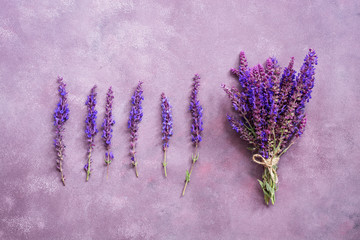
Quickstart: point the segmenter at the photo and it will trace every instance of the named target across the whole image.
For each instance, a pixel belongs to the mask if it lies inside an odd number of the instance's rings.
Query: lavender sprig
[[[65,186],[65,177],[63,168],[64,154],[65,146],[63,140],[63,134],[65,130],[64,126],[65,122],[69,119],[69,110],[67,100],[67,95],[66,88],[65,90],[66,85],[63,81],[63,77],[58,77],[57,80],[59,87],[58,85],[58,90],[60,97],[59,101],[53,115],[54,116],[55,136],[54,142],[55,150],[57,153],[57,158],[56,162],[57,164],[57,168],[61,175],[61,180],[64,186]]]
[[[96,124],[97,112],[95,109],[96,105],[96,98],[97,94],[95,90],[96,90],[96,86],[94,86],[91,90],[90,94],[87,98],[85,105],[87,105],[87,108],[88,114],[85,121],[86,125],[85,130],[86,136],[88,143],[88,159],[87,164],[83,167],[86,172],[86,181],[88,181],[89,177],[93,170],[91,166],[92,162],[91,156],[93,149],[95,145],[94,142],[94,138],[98,131]]]
[[[291,58],[289,65],[285,68],[281,76],[281,70],[276,59],[272,58],[267,59],[265,67],[258,65],[249,69],[244,52],[240,52],[240,64],[239,69],[231,69],[230,71],[238,77],[242,92],[235,88],[228,89],[225,85],[222,86],[229,97],[237,116],[228,116],[229,122],[233,129],[240,133],[241,138],[252,145],[252,150],[256,152],[253,156],[253,161],[264,166],[265,170],[263,176],[263,181],[259,181],[264,193],[265,202],[268,204],[270,200],[274,205],[275,199],[275,192],[277,188],[278,177],[276,171],[280,156],[286,152],[294,142],[294,140],[303,134],[306,123],[306,119],[304,111],[305,103],[309,101],[314,84],[315,66],[317,63],[317,57],[315,51],[310,49],[298,74],[293,70],[294,58]]]
[[[161,95],[162,121],[162,137],[163,145],[164,157],[163,164],[165,177],[167,177],[167,161],[166,157],[167,149],[169,146],[169,141],[171,137],[173,134],[173,130],[172,111],[172,107],[164,93],[162,93]]]
[[[141,103],[144,98],[142,95],[143,92],[142,87],[143,82],[140,81],[131,99],[131,101],[132,107],[130,112],[128,124],[128,128],[130,129],[130,152],[132,165],[133,165],[135,169],[136,177],[138,177],[137,165],[138,163],[136,159],[136,145],[138,133],[139,123],[141,122],[143,115],[142,107]]]
[[[105,114],[104,120],[102,125],[103,129],[103,133],[102,138],[103,138],[106,150],[104,159],[107,167],[107,178],[108,176],[108,172],[109,166],[114,158],[113,154],[111,150],[111,142],[112,134],[113,130],[112,127],[115,123],[115,120],[113,120],[112,111],[113,100],[114,98],[112,88],[110,87],[107,93],[106,99]]]
[[[195,154],[192,155],[192,164],[190,170],[191,171],[186,171],[185,185],[182,194],[182,196],[184,196],[186,189],[188,183],[189,183],[190,179],[193,169],[194,165],[198,159],[199,157],[198,148],[199,144],[202,140],[201,133],[203,130],[203,126],[202,115],[203,109],[199,102],[197,94],[198,94],[200,84],[199,80],[200,76],[196,73],[193,79],[194,83],[193,84],[193,88],[190,99],[190,105],[189,109],[191,113],[192,117],[191,133],[192,137],[192,141],[195,146]]]

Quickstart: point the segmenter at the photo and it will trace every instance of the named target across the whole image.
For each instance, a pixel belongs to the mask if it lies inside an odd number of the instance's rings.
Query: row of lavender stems
[[[267,59],[264,67],[259,64],[250,69],[244,52],[240,52],[240,65],[238,69],[231,69],[231,73],[237,76],[240,84],[240,89],[233,87],[229,89],[224,85],[222,86],[229,97],[236,114],[236,116],[227,115],[229,122],[233,129],[240,133],[241,138],[252,145],[253,161],[264,166],[263,181],[258,180],[264,192],[266,204],[270,201],[274,204],[278,181],[276,170],[280,156],[288,150],[295,140],[303,134],[306,123],[305,104],[310,100],[312,89],[314,85],[315,65],[317,65],[317,56],[314,49],[310,49],[297,76],[293,67],[295,58],[291,58],[289,65],[284,68],[283,75],[277,61],[274,57]],[[63,164],[65,146],[63,140],[64,125],[69,117],[69,110],[67,102],[67,94],[63,80],[60,76],[58,79],[60,99],[54,114],[55,136],[54,144],[57,155],[57,167],[61,176],[61,181],[65,186],[65,178]],[[198,100],[199,82],[200,77],[197,73],[193,79],[193,88],[190,99],[190,110],[192,117],[191,133],[195,151],[192,157],[191,169],[186,171],[185,183],[182,195],[184,195],[196,162],[199,158],[198,146],[202,140],[201,134],[203,130],[202,113],[203,109]],[[142,82],[139,83],[131,99],[132,106],[128,123],[128,127],[130,131],[130,148],[131,162],[138,178],[136,151],[139,125],[143,117],[142,104],[143,98]],[[88,158],[85,167],[87,182],[92,171],[91,165],[92,161],[91,156],[94,146],[94,137],[98,131],[96,127],[96,85],[91,90],[86,102],[88,112],[85,131],[88,143]],[[164,156],[163,164],[165,177],[167,177],[167,154],[170,139],[173,134],[172,106],[163,92],[161,96],[162,120],[162,136]],[[109,166],[114,157],[111,151],[112,126],[116,123],[112,118],[113,93],[110,87],[107,96],[106,111],[103,126],[103,137],[106,149],[105,162],[108,171]]]
[[[65,187],[65,179],[63,166],[65,146],[63,142],[63,134],[65,130],[64,125],[69,116],[69,110],[67,100],[66,84],[63,82],[63,78],[58,77],[57,81],[59,86],[59,91],[60,99],[54,114],[55,136],[55,149],[57,153],[57,168],[61,175],[61,181]],[[191,134],[195,149],[195,153],[192,157],[192,163],[190,171],[186,171],[185,184],[182,195],[184,195],[187,184],[189,183],[191,174],[195,163],[199,158],[198,147],[202,139],[200,134],[203,130],[202,113],[203,110],[197,97],[200,85],[199,81],[200,77],[197,73],[193,79],[193,88],[190,99],[190,110],[192,117]],[[136,177],[139,177],[137,168],[138,164],[136,156],[136,147],[138,136],[139,125],[143,117],[142,101],[144,100],[142,86],[143,82],[139,82],[131,99],[131,108],[129,116],[128,125],[130,136],[130,151],[131,163],[135,170]],[[86,181],[88,181],[93,170],[92,165],[93,161],[91,156],[95,146],[94,140],[98,131],[96,123],[97,115],[96,105],[97,99],[96,85],[91,90],[85,103],[87,107],[87,116],[85,120],[85,134],[88,145],[87,154],[87,161],[84,167],[86,174]],[[102,126],[103,132],[102,138],[103,138],[105,149],[104,161],[107,168],[107,178],[108,176],[109,167],[114,157],[111,148],[111,143],[114,121],[112,111],[114,95],[111,86],[106,95],[105,115]],[[167,151],[169,147],[169,143],[170,139],[173,134],[173,128],[172,107],[167,97],[162,92],[161,97],[162,121],[162,146],[164,154],[163,162],[164,174],[167,178]]]

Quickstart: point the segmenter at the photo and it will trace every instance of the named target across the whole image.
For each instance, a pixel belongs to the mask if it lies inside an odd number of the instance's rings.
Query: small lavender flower
[[[203,128],[202,115],[203,109],[198,99],[198,93],[200,84],[199,82],[200,76],[196,73],[193,79],[194,83],[193,84],[193,88],[190,99],[190,107],[189,109],[192,115],[192,123],[191,128],[192,142],[194,143],[195,147],[195,154],[192,155],[192,164],[190,170],[191,171],[186,171],[185,185],[182,194],[182,196],[184,196],[187,185],[190,180],[190,177],[192,173],[194,165],[198,159],[199,157],[198,148],[199,144],[202,140],[201,135],[202,130],[203,132]]]
[[[57,168],[61,175],[61,180],[64,186],[65,186],[65,177],[63,167],[64,154],[65,146],[63,140],[63,134],[65,129],[64,126],[65,122],[69,119],[69,110],[67,102],[67,95],[66,88],[65,90],[66,85],[63,81],[63,77],[58,77],[57,80],[59,86],[58,89],[60,96],[59,103],[58,101],[57,107],[54,112],[55,137],[54,142],[55,150],[57,153]]]
[[[115,123],[115,120],[113,120],[112,111],[112,106],[114,97],[113,94],[112,88],[110,87],[107,93],[105,111],[105,117],[102,125],[103,129],[103,133],[102,138],[103,138],[106,150],[105,157],[105,163],[107,166],[107,177],[108,175],[108,169],[111,162],[114,158],[113,154],[111,150],[111,142],[112,134],[113,130],[112,127]]]
[[[142,87],[143,82],[139,82],[134,94],[131,99],[132,108],[131,109],[128,123],[128,127],[130,130],[130,152],[132,164],[133,165],[135,169],[136,177],[138,177],[137,165],[137,161],[135,156],[136,152],[136,145],[138,133],[139,123],[141,122],[143,115],[142,107],[141,103],[144,98],[142,95],[143,92]]]
[[[263,181],[259,181],[264,193],[266,203],[268,204],[270,199],[274,205],[275,199],[275,192],[277,189],[277,165],[281,155],[285,153],[294,142],[295,139],[301,136],[304,131],[306,123],[306,117],[304,112],[305,104],[311,97],[311,93],[314,86],[315,65],[317,65],[317,57],[315,51],[310,49],[298,74],[293,70],[294,58],[292,58],[289,64],[284,70],[282,76],[280,67],[276,59],[272,58],[267,59],[265,67],[258,65],[249,69],[244,52],[240,52],[240,64],[239,69],[230,69],[231,73],[238,77],[242,92],[235,88],[230,89],[223,85],[222,86],[224,90],[230,99],[237,116],[227,116],[230,124],[233,129],[240,133],[242,139],[246,141],[253,146],[252,150],[258,152],[253,157],[253,161],[264,166],[265,170],[263,176]]]
[[[96,98],[97,94],[95,90],[96,90],[96,86],[94,86],[91,90],[90,94],[87,98],[85,105],[87,105],[87,108],[88,114],[85,121],[86,125],[85,130],[86,136],[88,143],[88,161],[86,165],[85,164],[84,169],[86,172],[86,181],[88,181],[89,177],[93,170],[91,167],[92,160],[91,158],[91,154],[95,145],[94,142],[94,138],[98,131],[97,127],[96,126],[97,111],[95,110],[96,104]]]
[[[169,146],[169,142],[170,138],[173,134],[173,130],[172,111],[172,107],[164,93],[162,93],[161,98],[162,104],[161,102],[162,112],[162,136],[163,144],[164,158],[163,165],[164,169],[165,177],[167,177],[167,173],[166,168],[167,164],[166,155],[167,149]]]

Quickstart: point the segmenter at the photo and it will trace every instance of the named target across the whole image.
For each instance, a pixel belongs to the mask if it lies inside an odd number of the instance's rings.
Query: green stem
[[[132,150],[133,154],[133,162],[132,163],[135,169],[135,173],[137,178],[138,178],[137,163],[135,155],[135,146],[133,146],[133,152]]]
[[[182,194],[183,197],[184,195],[186,190],[187,184],[188,184],[190,180],[188,179],[186,179],[184,188]],[[191,176],[194,165],[195,162],[193,160],[189,174],[189,178]]]
[[[184,196],[188,182],[187,180],[185,183],[185,184],[182,194],[182,196]]]
[[[264,194],[264,199],[266,204],[268,205],[270,200],[271,200],[271,202],[274,206],[275,200],[275,192],[276,192],[278,188],[276,183],[272,178],[268,169],[269,168],[265,168],[264,171],[264,173],[262,177],[263,181],[258,180],[259,184],[260,184]],[[277,165],[276,167],[276,164],[273,168],[274,174],[276,174]]]
[[[109,163],[107,163],[107,174],[106,179],[108,179],[109,167]]]
[[[91,147],[89,152],[88,159],[88,163],[87,172],[86,181],[88,181],[90,174],[90,169],[91,165],[90,167],[91,163],[91,149],[92,151]]]
[[[108,179],[109,167],[109,157],[110,159],[109,150],[109,146],[106,147],[107,155],[107,159],[105,161],[107,165],[107,170],[106,168],[107,174],[106,175],[106,179]]]
[[[167,177],[167,163],[166,158],[167,148],[165,148],[164,151],[164,157],[163,164],[165,177]]]
[[[256,136],[255,132],[247,118],[244,116],[243,116],[246,121],[249,125],[249,126],[248,128],[245,124],[244,126],[252,133],[255,138],[256,138]]]
[[[279,157],[287,151],[294,143],[293,141],[292,143],[290,143],[288,147],[283,150],[280,154]]]
[[[64,186],[65,186],[65,180],[62,167],[63,157],[62,151],[60,150],[58,150],[58,156],[60,157],[59,166],[60,169],[59,170],[61,174],[61,180]],[[62,146],[62,141],[60,140],[59,144]]]
[[[135,169],[136,177],[138,178],[137,164],[136,162],[135,164]]]
[[[282,128],[281,133],[281,134],[279,142],[277,146],[273,151],[273,154],[274,156],[277,155],[280,150],[280,149],[282,142],[282,138],[284,131]],[[274,139],[275,141],[275,137],[274,135]],[[281,155],[280,153],[279,158]]]
[[[273,139],[273,152],[275,152],[276,148],[276,137],[274,129],[274,126],[272,129],[273,137],[274,141]]]
[[[64,186],[65,186],[65,180],[63,172],[62,167],[63,156],[61,154],[60,161],[59,165],[60,165],[61,180]]]
[[[192,160],[192,164],[190,170],[187,175],[186,177],[185,184],[182,194],[182,196],[184,196],[186,189],[187,186],[190,180],[191,175],[194,167],[194,165],[198,159],[199,157],[198,150],[198,146],[196,145],[195,151],[195,155],[193,155]]]

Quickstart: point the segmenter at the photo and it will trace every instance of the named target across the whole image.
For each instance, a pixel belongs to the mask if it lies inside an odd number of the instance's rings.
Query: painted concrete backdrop
[[[152,0],[136,1],[76,1],[72,0],[50,1],[10,1],[0,0],[0,239],[205,239],[327,239],[360,239],[360,156],[359,143],[360,115],[359,53],[360,1],[242,1],[227,0],[219,1],[156,1]],[[231,112],[230,102],[220,87],[221,83],[237,86],[237,81],[229,73],[229,69],[238,65],[238,55],[241,50],[245,51],[251,66],[264,62],[267,57],[276,56],[283,67],[293,55],[297,71],[310,47],[315,49],[319,57],[313,98],[307,106],[308,122],[305,133],[281,159],[279,166],[279,189],[275,206],[266,206],[257,179],[261,177],[262,167],[250,161],[251,154],[227,122],[225,114]],[[115,93],[114,112],[115,121],[113,143],[115,157],[107,179],[103,160],[104,150],[100,133],[96,136],[94,158],[94,171],[89,182],[85,182],[86,145],[84,123],[86,115],[85,100],[93,84],[98,84],[98,127],[104,115],[105,93],[111,85]],[[66,124],[64,139],[66,144],[65,173],[67,177],[67,187],[62,186],[55,164],[56,157],[53,145],[54,132],[52,115],[58,100],[56,78],[59,74],[64,77],[69,95],[70,118]],[[180,197],[184,182],[186,169],[190,167],[193,148],[190,139],[190,114],[188,109],[192,78],[195,73],[201,74],[201,84],[199,97],[204,109],[204,129],[200,150],[200,158],[194,169],[185,197]],[[129,100],[139,80],[144,81],[144,118],[140,126],[138,146],[139,179],[130,166],[127,120],[130,108]],[[168,153],[168,178],[164,179],[162,167],[160,95],[163,90],[173,104],[174,132]]]

